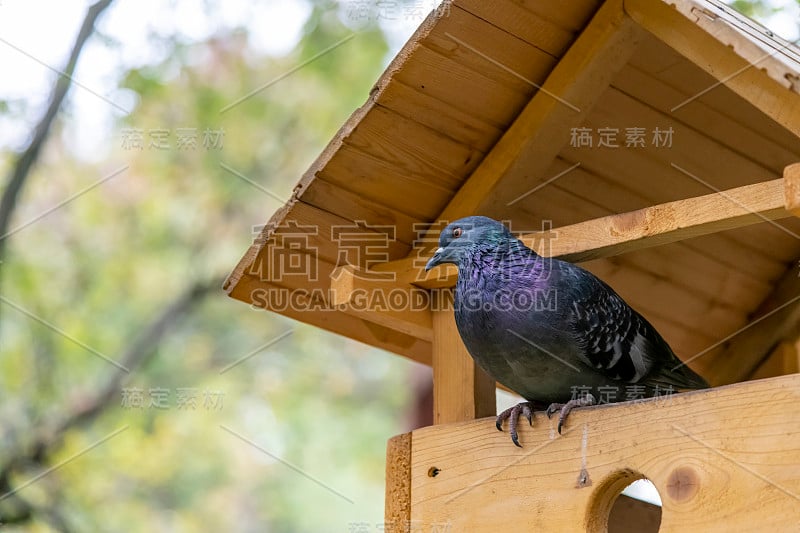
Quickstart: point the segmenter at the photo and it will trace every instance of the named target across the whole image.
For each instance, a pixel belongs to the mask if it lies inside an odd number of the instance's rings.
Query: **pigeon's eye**
[[[454,238],[456,238],[460,237],[463,233],[463,232],[462,228],[458,227],[457,227],[453,229],[452,234]]]

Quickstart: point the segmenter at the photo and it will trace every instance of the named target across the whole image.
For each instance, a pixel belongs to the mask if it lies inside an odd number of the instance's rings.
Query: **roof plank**
[[[602,0],[564,0],[557,2],[534,0],[517,0],[515,3],[526,10],[545,20],[552,22],[557,26],[564,29],[575,32],[581,31],[594,13]],[[501,8],[500,2],[497,2],[499,8]]]
[[[721,112],[700,99],[696,99],[672,113],[671,108],[678,103],[690,97],[692,93],[675,89],[654,76],[629,64],[615,78],[613,86],[628,95],[687,125],[735,151],[741,156],[750,158],[762,166],[779,173],[787,165],[800,159],[800,140],[796,140],[792,150],[766,137],[748,123]],[[778,125],[773,123],[773,130]]]
[[[385,252],[385,257],[381,256],[381,260],[406,256],[410,248],[409,244],[397,241],[394,227],[378,226],[367,227],[363,224],[356,222],[317,208],[302,201],[297,201],[286,215],[279,225],[274,228],[271,238],[279,249],[285,240],[291,240],[298,250],[311,251],[316,258],[333,263],[344,261],[366,267],[368,259],[367,255],[363,250],[357,249],[365,243],[378,243]],[[274,273],[281,265],[269,265]],[[354,247],[353,242],[357,242],[359,247]]]
[[[735,27],[725,22],[711,3],[688,0],[624,0],[625,11],[642,26],[709,73],[777,122],[800,138],[800,94],[792,89],[793,84],[789,76],[800,79],[800,71],[789,64],[774,57],[786,46],[771,44],[772,52],[766,52]],[[713,90],[715,84],[704,90]]]
[[[477,117],[473,114],[463,111],[452,106],[447,102],[436,99],[427,92],[413,88],[397,80],[392,80],[382,92],[379,105],[391,110],[396,113],[426,126],[465,145],[484,153],[489,151],[502,134],[502,130],[498,127]]]
[[[439,218],[446,220],[453,220],[465,215],[479,213],[492,215],[496,208],[529,189],[528,177],[539,175],[550,163],[560,149],[570,139],[570,127],[580,122],[589,112],[599,96],[599,92],[610,83],[614,72],[623,66],[634,49],[638,38],[637,27],[621,12],[621,2],[609,1],[603,5],[584,31],[578,38],[516,120],[449,203]]]
[[[562,56],[574,38],[574,33],[558,26],[534,12],[525,8],[519,3],[506,0],[455,0],[454,5],[471,13],[537,47],[555,57]]]
[[[499,127],[506,127],[514,118],[517,112],[528,100],[531,91],[521,86],[512,88],[483,73],[475,71],[458,61],[420,45],[414,53],[414,61],[409,63],[394,78],[425,93],[462,111],[474,114],[479,119]]]
[[[483,157],[482,153],[474,149],[463,145],[431,129],[377,105],[361,121],[350,136],[345,139],[345,143],[404,172],[430,183],[434,183],[450,190],[456,189]]]
[[[457,6],[453,6],[448,16],[422,41],[422,45],[458,62],[476,73],[482,74],[499,82],[518,92],[529,94],[536,90],[536,85],[541,84],[557,62],[557,58]]]
[[[399,169],[384,161],[350,146],[342,146],[337,151],[334,158],[318,172],[318,176],[335,185],[370,200],[403,212],[414,218],[421,220],[428,220],[435,217],[453,194],[451,190],[440,184],[418,177],[412,169]],[[414,202],[409,202],[408,198],[413,198]]]
[[[800,138],[757,108],[750,102],[730,89],[698,66],[681,55],[674,49],[648,32],[630,61],[630,66],[650,75],[667,90],[672,89],[681,94],[668,104],[670,110],[680,105],[674,112],[679,115],[683,106],[689,108],[698,102],[735,122],[739,122],[752,130],[765,139],[793,153],[800,151]],[[687,102],[693,95],[695,100]]]
[[[311,182],[302,195],[302,201],[312,206],[355,221],[364,221],[369,224],[391,226],[395,229],[397,241],[411,246],[418,236],[414,228],[418,220],[398,210],[367,199],[360,195],[326,181],[322,177]]]

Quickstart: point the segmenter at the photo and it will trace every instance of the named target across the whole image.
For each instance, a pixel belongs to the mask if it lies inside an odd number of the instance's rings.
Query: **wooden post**
[[[452,305],[443,305],[448,301],[452,302],[451,293],[447,290],[433,291],[432,300],[434,306],[433,317],[433,345],[432,364],[433,368],[434,424],[441,424],[471,420],[496,414],[495,382],[478,367],[467,351],[456,328]]]

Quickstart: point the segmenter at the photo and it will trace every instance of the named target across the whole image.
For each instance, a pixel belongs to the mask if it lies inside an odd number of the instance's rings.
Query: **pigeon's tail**
[[[683,390],[705,389],[710,387],[706,380],[689,368],[686,364],[681,362],[675,358],[673,363],[669,363],[661,368],[660,372],[653,376],[649,377],[648,381],[655,385],[664,386],[671,386]]]

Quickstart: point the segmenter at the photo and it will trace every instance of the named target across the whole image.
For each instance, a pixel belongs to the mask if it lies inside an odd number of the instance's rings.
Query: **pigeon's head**
[[[467,257],[469,253],[482,246],[497,244],[516,239],[503,224],[490,218],[481,216],[472,216],[457,220],[451,223],[442,230],[439,240],[439,247],[433,256],[428,262],[425,268],[426,272],[439,265],[447,263],[458,265]]]

